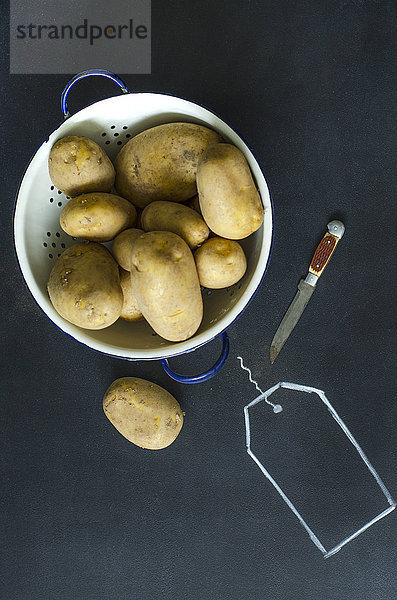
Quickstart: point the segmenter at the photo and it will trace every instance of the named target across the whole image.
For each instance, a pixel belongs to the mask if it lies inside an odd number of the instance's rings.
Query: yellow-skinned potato
[[[162,449],[173,443],[177,437],[183,425],[183,414],[177,400],[166,390],[155,384],[143,379],[132,377],[125,377],[115,380],[107,390],[103,399],[103,407],[105,415],[116,429],[129,441],[142,448],[154,450]]]
[[[184,239],[191,249],[195,248],[200,245],[208,238],[209,230],[202,217],[194,210],[185,205],[173,202],[161,201],[156,201],[148,205],[143,211],[141,217],[142,228],[146,231],[170,231],[175,233]]]
[[[243,250],[239,243],[235,241],[217,237],[214,237],[205,242],[201,247],[197,249],[194,255],[200,283],[203,287],[214,289],[219,289],[231,286],[238,282],[243,276],[246,270],[247,264],[246,258]]]
[[[73,197],[83,193],[94,192],[109,192],[114,182],[115,176],[115,171],[112,163],[102,148],[89,138],[82,136],[67,136],[57,141],[51,149],[49,157],[49,174],[54,185],[68,196]]]
[[[56,262],[51,272],[47,286],[50,299],[56,311],[66,320],[80,327],[88,329],[102,329],[111,325],[119,318],[123,304],[123,294],[120,286],[118,266],[109,251],[103,245],[93,242],[84,242],[73,245],[63,252]]]
[[[63,209],[60,216],[60,224],[63,230],[68,234],[73,237],[83,238],[92,241],[103,242],[111,240],[123,230],[136,224],[136,209],[129,201],[119,196],[110,193],[94,192],[80,195],[70,200]]]
[[[130,272],[125,270],[120,267],[120,284],[123,294],[123,304],[120,316],[123,319],[127,321],[138,321],[143,319],[142,313],[138,305],[133,289],[131,279]]]
[[[195,196],[188,201],[186,205],[190,208],[194,210],[203,218],[201,211],[198,194],[195,195]],[[209,228],[209,232],[208,239],[209,239],[215,236],[215,235]]]
[[[115,161],[116,176],[115,185],[118,193],[132,201],[136,206],[143,208],[151,202],[158,200],[165,200],[177,202],[184,202],[196,193],[196,172],[199,159],[204,150],[210,145],[220,141],[220,135],[206,127],[191,123],[169,123],[148,129],[133,137],[120,151]]]
[[[205,150],[199,162],[197,173],[197,184],[201,211],[204,219],[210,229],[218,236],[231,239],[242,239],[248,236],[259,228],[263,221],[263,207],[248,164],[242,152],[236,147],[225,143],[213,145]]]
[[[112,250],[114,256],[118,263],[124,270],[129,271],[131,270],[131,263],[132,247],[137,238],[145,232],[141,229],[129,228],[117,235],[113,241]]]
[[[203,306],[201,292],[197,272],[192,254],[189,248],[182,238],[171,232],[158,231],[145,233],[137,239],[133,247],[131,276],[136,299],[144,317],[158,334],[169,341],[181,341],[190,338],[197,330],[201,322],[203,314]]]

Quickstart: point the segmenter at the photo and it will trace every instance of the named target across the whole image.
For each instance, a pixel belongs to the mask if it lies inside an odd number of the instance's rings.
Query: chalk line
[[[323,554],[324,558],[328,558],[336,553],[349,542],[354,539],[378,521],[386,516],[396,508],[396,504],[390,493],[366,455],[350,431],[334,409],[323,391],[312,387],[286,382],[280,382],[267,390],[263,392],[252,378],[250,370],[244,366],[241,357],[237,357],[241,363],[241,367],[249,373],[249,379],[256,387],[260,393],[260,395],[244,407],[244,411],[246,434],[246,449],[248,454],[273,486],[307,532],[311,540]],[[249,409],[257,404],[261,401],[271,404],[267,397],[280,388],[284,388],[309,393],[313,393],[317,394],[343,432],[355,448],[366,466],[375,479],[378,485],[389,503],[389,507],[384,510],[328,551],[326,549],[289,498],[253,452],[251,448],[251,438]]]
[[[241,356],[237,356],[237,358],[240,362],[240,365],[242,369],[248,372],[249,381],[254,384],[257,390],[262,394],[264,393],[262,389],[261,389],[256,381],[252,378],[252,374],[250,369],[244,365],[243,360]]]
[[[241,356],[237,356],[237,358],[240,362],[240,365],[242,369],[248,372],[249,381],[254,384],[254,385],[261,395],[260,399],[263,400],[268,404],[273,407],[273,412],[277,413],[282,411],[282,407],[280,405],[276,405],[267,399],[265,392],[263,392],[256,381],[252,378],[252,374],[250,369],[244,365],[243,360]]]

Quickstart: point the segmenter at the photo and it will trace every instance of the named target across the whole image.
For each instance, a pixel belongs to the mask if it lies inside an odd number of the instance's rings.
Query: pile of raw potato
[[[53,307],[64,319],[82,328],[101,329],[110,326],[120,317],[129,321],[146,320],[158,335],[172,342],[186,340],[195,334],[204,316],[201,287],[216,289],[232,286],[244,275],[247,263],[243,250],[238,242],[258,229],[263,222],[263,207],[247,161],[239,149],[223,141],[218,133],[203,126],[190,123],[169,123],[145,130],[129,140],[116,157],[114,165],[99,144],[83,136],[71,136],[59,139],[50,150],[49,175],[55,186],[71,198],[60,214],[60,225],[68,235],[88,241],[76,243],[62,253],[51,271],[47,287]],[[177,402],[162,388],[135,378],[124,378],[112,384],[104,398],[104,411],[119,431],[136,444],[148,448],[165,447],[175,439],[182,425],[183,417]],[[147,408],[174,406],[156,432],[156,419],[149,415],[151,433],[144,429],[141,438],[124,414],[127,409],[117,398],[147,398],[155,393],[155,387],[171,397],[164,403],[142,401]],[[112,241],[112,254],[101,242]],[[114,185],[117,193],[110,193]]]

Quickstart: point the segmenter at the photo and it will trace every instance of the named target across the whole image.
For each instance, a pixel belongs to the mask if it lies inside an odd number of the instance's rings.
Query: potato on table
[[[60,216],[60,224],[63,230],[71,236],[86,239],[92,241],[103,242],[111,240],[123,230],[134,225],[136,221],[136,209],[129,201],[119,196],[108,193],[95,192],[93,193],[82,194],[70,200],[63,209]]]
[[[73,245],[62,253],[52,269],[47,286],[50,299],[55,309],[63,318],[77,326],[88,329],[102,329],[111,325],[120,317],[123,304],[123,294],[120,286],[118,266],[109,251],[103,245],[93,242],[84,242]]]
[[[144,317],[158,334],[169,341],[181,341],[190,338],[197,330],[201,322],[203,314],[203,306],[201,292],[197,272],[192,253],[182,238],[172,232],[160,231],[144,233],[136,241],[133,247],[131,276],[136,299]]]
[[[155,384],[143,379],[132,377],[125,377],[115,380],[107,390],[103,399],[103,405],[104,413],[112,424],[127,440],[140,447],[153,450],[163,449],[173,443],[177,437],[183,425],[183,414],[177,400],[166,390]]]
[[[112,163],[102,148],[89,138],[82,136],[68,136],[56,141],[50,152],[49,159],[49,174],[52,181],[57,188],[68,196],[73,197],[83,193],[94,192],[109,192],[114,182],[115,176],[115,171]]]
[[[191,249],[195,248],[200,245],[208,238],[209,230],[202,217],[194,210],[185,205],[173,202],[161,201],[156,201],[148,205],[142,212],[141,221],[143,229],[147,231],[170,231],[175,233],[184,239]]]
[[[197,249],[194,255],[200,283],[204,287],[212,289],[219,289],[231,286],[238,282],[242,278],[246,271],[247,263],[245,255],[241,246],[238,242],[218,237],[214,237],[205,242],[201,247]]]
[[[132,247],[134,243],[144,232],[142,229],[130,228],[126,229],[116,236],[114,240],[113,239],[112,250],[113,254],[118,263],[124,270],[129,271],[131,270],[131,263]]]
[[[120,316],[123,319],[127,321],[138,321],[143,319],[142,313],[138,305],[133,289],[130,272],[125,270],[120,267],[120,283],[123,294],[123,304]]]
[[[200,205],[203,217],[209,228],[218,236],[231,239],[242,239],[254,232],[262,225],[264,212],[259,193],[256,188],[247,160],[241,151],[235,146],[224,143],[220,143],[211,146],[205,150],[200,159],[197,172],[197,183]]]
[[[130,200],[137,206],[143,208],[152,201],[163,200],[178,202],[186,201],[196,193],[196,173],[198,161],[202,153],[209,145],[220,141],[220,136],[212,130],[198,124],[178,122],[160,125],[146,130],[135,136],[121,149],[115,161],[116,177],[115,186],[119,194]]]

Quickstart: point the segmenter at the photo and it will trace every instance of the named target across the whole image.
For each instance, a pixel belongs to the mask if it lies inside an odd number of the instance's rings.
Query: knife
[[[318,280],[329,261],[335,249],[337,244],[342,237],[345,231],[343,223],[337,220],[332,220],[327,226],[328,230],[319,244],[315,252],[309,268],[309,271],[305,279],[301,279],[298,285],[298,290],[293,300],[281,322],[272,341],[270,349],[270,361],[273,364],[277,356],[291,333],[298,322],[315,289]]]

